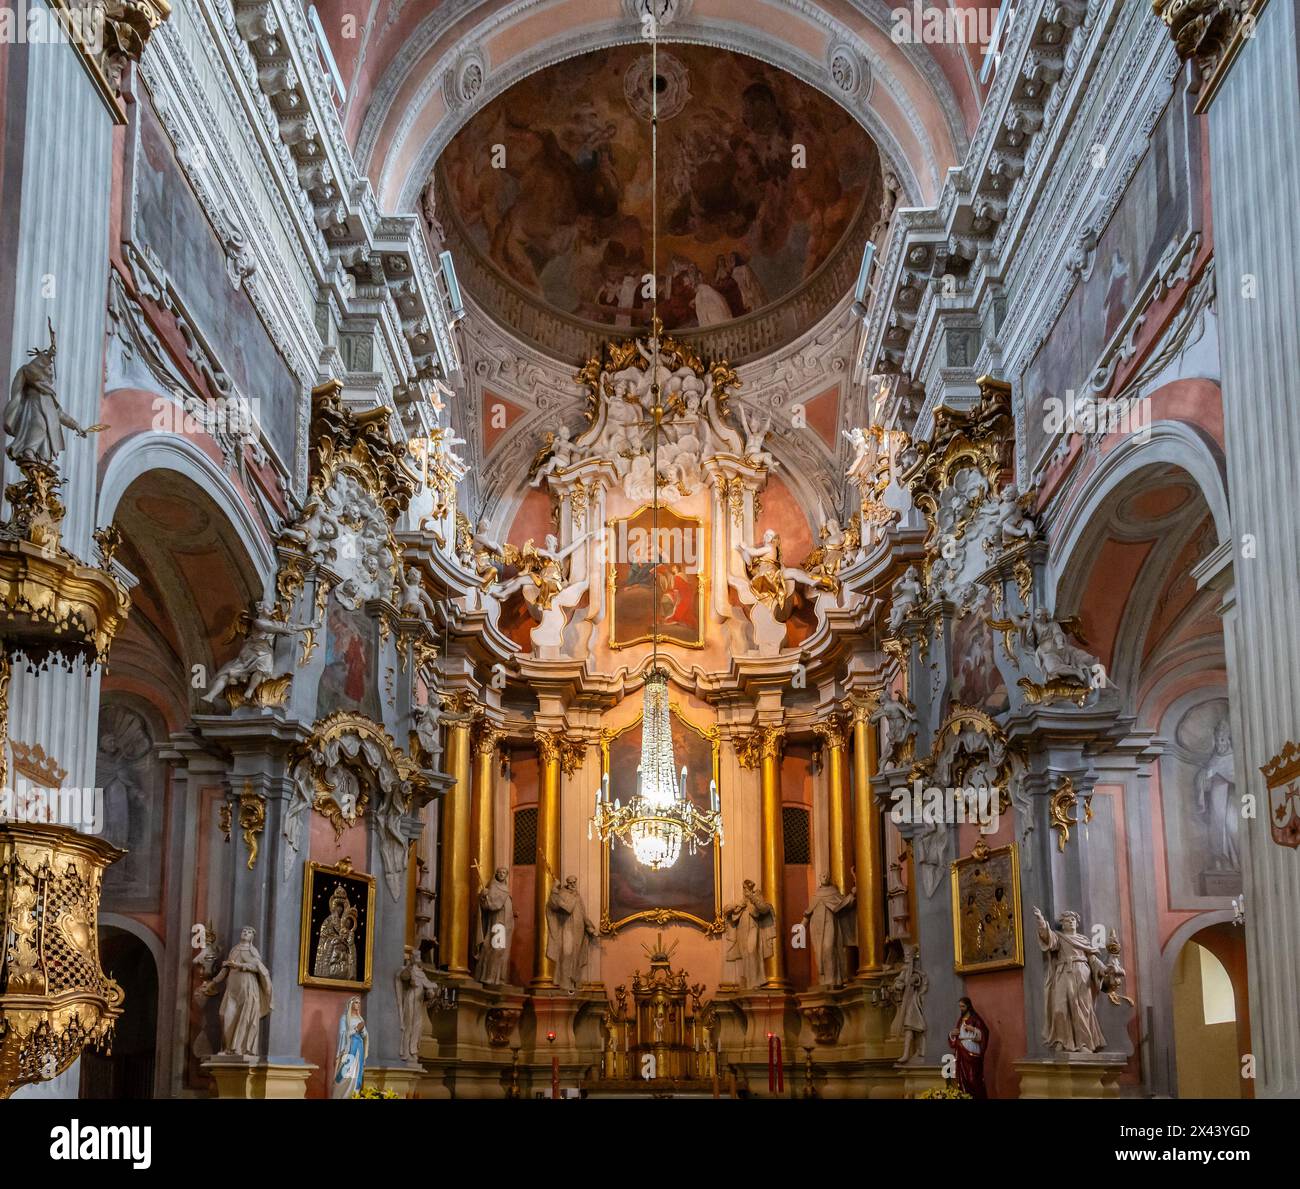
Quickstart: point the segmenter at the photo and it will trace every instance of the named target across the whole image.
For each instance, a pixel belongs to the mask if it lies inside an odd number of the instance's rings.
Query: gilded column
[[[480,723],[474,739],[474,751],[471,865],[477,864],[476,876],[472,882],[475,895],[491,880],[495,865],[495,824],[494,820],[496,757],[503,735],[502,731],[485,718]]]
[[[856,904],[859,951],[859,977],[879,971],[883,966],[884,940],[884,879],[880,869],[882,848],[881,821],[871,790],[870,781],[878,769],[878,747],[876,726],[869,720],[877,701],[873,698],[855,697],[852,701],[854,772],[853,829],[858,888]]]
[[[767,986],[786,986],[783,934],[785,927],[783,904],[784,857],[780,762],[785,730],[783,726],[771,725],[760,729],[761,781],[761,876],[763,897],[772,905],[777,928],[777,942],[773,954],[766,959]]]
[[[853,854],[850,821],[846,723],[842,715],[832,714],[826,720],[815,725],[814,730],[823,742],[828,783],[828,799],[829,873],[832,881],[842,894],[849,891],[853,884]]]
[[[471,773],[471,738],[472,716],[468,713],[444,713],[443,720],[447,726],[445,769],[456,780],[443,799],[441,826],[441,854],[439,932],[439,953],[442,966],[453,975],[469,975],[469,917],[470,831],[472,796]]]
[[[548,935],[546,908],[553,884],[558,878],[560,859],[560,814],[561,758],[559,741],[554,733],[539,730],[536,734],[539,762],[539,785],[537,831],[537,861],[535,865],[535,953],[533,986],[549,987],[554,985],[554,963],[547,957]]]

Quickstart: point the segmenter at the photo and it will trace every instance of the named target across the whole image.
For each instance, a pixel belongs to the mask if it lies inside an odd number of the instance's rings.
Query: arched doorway
[[[1248,1049],[1249,1031],[1245,940],[1241,929],[1230,924],[1216,924],[1199,931],[1182,946],[1175,963],[1171,987],[1178,1096],[1182,1098],[1235,1098],[1248,1096],[1249,1080],[1242,1077],[1242,1059]]]
[[[153,1097],[158,1009],[158,972],[153,956],[143,941],[128,931],[111,926],[102,926],[100,932],[101,968],[119,983],[125,994],[125,1003],[131,1010],[124,1011],[116,1026],[111,1051],[102,1053],[87,1049],[80,1060],[80,1097],[92,1099],[140,1099]]]

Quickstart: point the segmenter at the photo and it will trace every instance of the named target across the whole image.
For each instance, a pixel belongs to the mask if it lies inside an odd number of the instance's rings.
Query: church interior
[[[1300,2],[1287,0],[22,0],[0,12],[0,340],[8,342],[0,551],[0,1099],[1280,1099],[1300,1097],[1300,410],[1293,393],[1300,352]]]

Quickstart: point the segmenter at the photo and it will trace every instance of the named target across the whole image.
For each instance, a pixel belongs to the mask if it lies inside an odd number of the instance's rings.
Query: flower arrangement
[[[942,1086],[924,1090],[917,1095],[917,1099],[972,1099],[972,1095],[960,1088],[955,1082],[947,1081]]]
[[[385,1099],[397,1100],[402,1097],[393,1090],[386,1088],[382,1089],[370,1084],[363,1084],[361,1088],[353,1092],[351,1098],[356,1099]]]

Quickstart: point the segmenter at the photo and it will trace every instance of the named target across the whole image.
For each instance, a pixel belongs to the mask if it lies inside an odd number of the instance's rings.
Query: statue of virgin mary
[[[350,998],[340,1018],[333,1080],[330,1087],[331,1099],[349,1099],[362,1087],[365,1061],[368,1054],[368,1034],[361,1010],[361,1002],[358,996]]]

